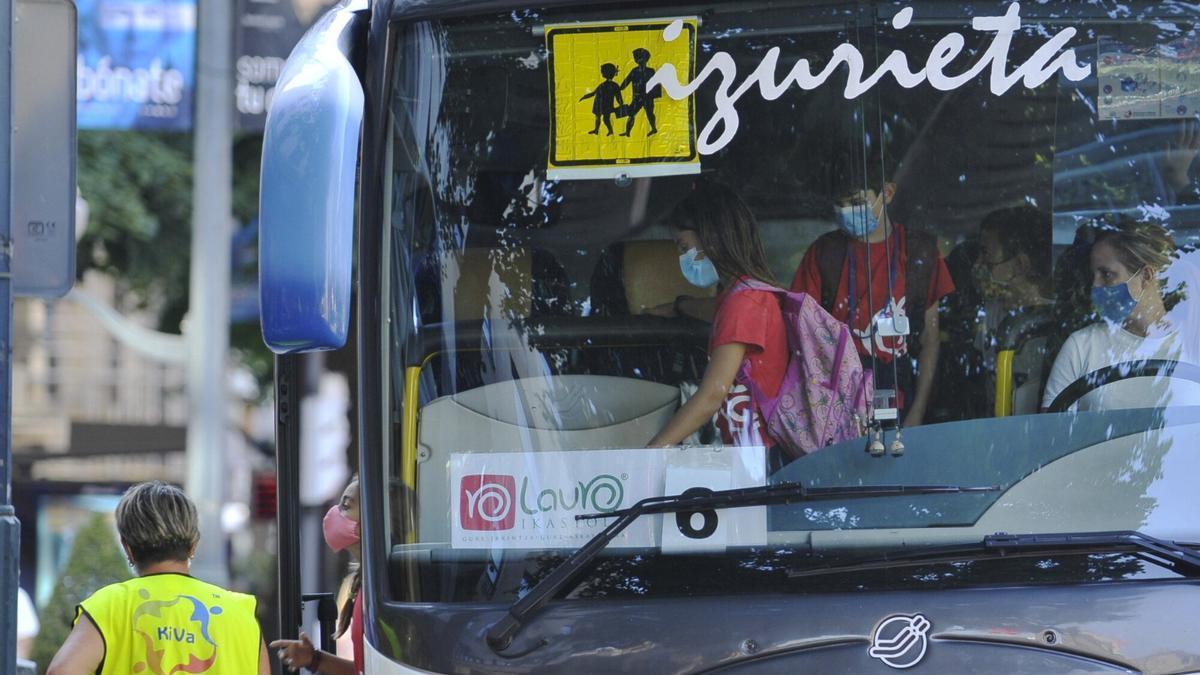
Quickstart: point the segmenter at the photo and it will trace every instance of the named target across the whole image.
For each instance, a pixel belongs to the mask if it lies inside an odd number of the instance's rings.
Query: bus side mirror
[[[357,23],[366,19],[343,6],[332,10],[309,31],[292,52],[278,82],[266,121],[261,170],[259,256],[261,318],[264,341],[277,354],[342,348],[346,341],[350,316],[357,158],[364,111],[363,87],[348,58]]]

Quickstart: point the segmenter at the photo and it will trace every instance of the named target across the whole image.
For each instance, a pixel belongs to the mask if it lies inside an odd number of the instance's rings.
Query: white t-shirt
[[[1065,388],[1084,375],[1118,363],[1151,359],[1179,360],[1181,352],[1179,333],[1175,331],[1140,337],[1120,327],[1113,327],[1101,322],[1086,327],[1072,334],[1064,344],[1055,361],[1048,379],[1042,405],[1047,408]],[[1091,410],[1163,407],[1170,405],[1200,405],[1200,384],[1177,378],[1139,377],[1120,381],[1094,389],[1079,400],[1071,409]]]

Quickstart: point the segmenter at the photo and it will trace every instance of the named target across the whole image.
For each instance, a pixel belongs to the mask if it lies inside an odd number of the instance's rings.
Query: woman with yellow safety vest
[[[138,576],[100,589],[78,606],[74,628],[52,661],[46,675],[132,675],[166,675],[177,672],[217,675],[257,673],[270,674],[268,655],[255,614],[256,598],[232,592],[189,576],[189,564],[199,539],[197,509],[180,489],[158,481],[134,485],[122,497],[116,509],[117,528],[124,551]]]

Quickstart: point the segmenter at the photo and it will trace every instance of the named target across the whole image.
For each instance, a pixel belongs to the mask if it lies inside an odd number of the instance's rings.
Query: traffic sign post
[[[13,298],[15,294],[55,298],[64,295],[74,282],[75,242],[74,233],[75,193],[75,75],[77,42],[75,6],[71,0],[18,0],[0,3],[0,675],[17,674],[16,649],[17,593],[19,579],[20,525],[12,505],[12,336]]]
[[[11,501],[12,468],[11,342],[13,313],[11,213],[12,48],[13,3],[0,2],[0,675],[15,675],[17,599],[20,529]]]

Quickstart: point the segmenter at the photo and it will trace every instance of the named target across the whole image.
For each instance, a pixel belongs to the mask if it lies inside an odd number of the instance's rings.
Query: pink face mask
[[[324,537],[327,544],[334,552],[339,552],[359,542],[360,538],[358,524],[343,513],[336,503],[329,510],[324,517],[323,522]]]

